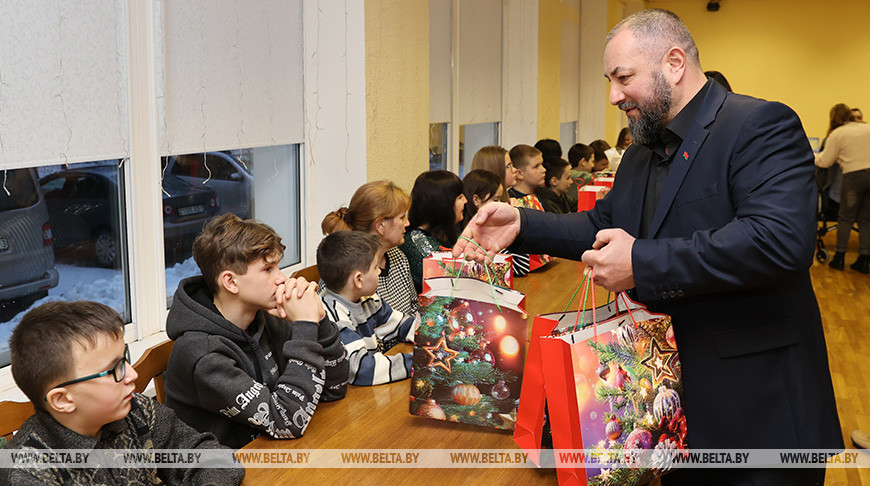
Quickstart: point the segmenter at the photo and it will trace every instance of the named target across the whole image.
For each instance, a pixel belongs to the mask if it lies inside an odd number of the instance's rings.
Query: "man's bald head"
[[[609,33],[604,41],[607,45],[615,35],[624,30],[630,31],[635,38],[646,59],[651,63],[656,63],[673,47],[679,47],[685,52],[689,62],[700,69],[699,53],[697,47],[689,30],[680,18],[672,12],[662,9],[648,9],[636,13],[619,22]]]

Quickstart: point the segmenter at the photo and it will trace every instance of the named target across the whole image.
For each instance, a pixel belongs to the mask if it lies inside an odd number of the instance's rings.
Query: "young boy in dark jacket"
[[[267,225],[227,213],[210,221],[194,243],[193,254],[203,275],[180,281],[167,320],[167,333],[175,342],[168,365],[166,382],[167,404],[174,409],[180,418],[198,430],[212,432],[223,445],[240,448],[263,433],[275,438],[298,438],[303,434],[319,402],[341,399],[346,393],[348,370],[345,351],[335,324],[326,318],[313,282],[286,278],[277,267],[285,248],[277,234]]]

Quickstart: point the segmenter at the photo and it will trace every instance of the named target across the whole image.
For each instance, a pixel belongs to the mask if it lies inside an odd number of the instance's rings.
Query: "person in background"
[[[409,225],[408,214],[411,204],[411,199],[405,192],[390,181],[377,181],[364,184],[355,191],[348,205],[328,214],[320,224],[324,235],[336,232],[353,230],[374,234],[380,238],[382,251],[379,257],[378,296],[394,309],[406,314],[412,314],[418,310],[417,296],[407,258],[398,248],[404,241],[406,229]]]
[[[285,277],[278,266],[285,248],[280,238],[271,227],[255,220],[242,220],[230,212],[210,220],[194,243],[193,255],[202,275],[184,279],[179,283],[166,319],[166,333],[174,343],[167,367],[165,387],[168,406],[184,421],[199,431],[212,433],[226,446],[240,448],[264,433],[275,439],[293,439],[303,435],[319,403],[343,398],[347,390],[348,365],[337,327],[325,315],[315,282]]]
[[[632,141],[631,136],[627,127],[621,129],[619,134],[616,146],[605,151],[605,154],[609,161],[610,170],[616,173],[624,151],[631,145]]]
[[[855,107],[851,109],[852,117],[852,121],[858,122],[860,123],[864,123],[863,118],[863,114],[860,108]]]
[[[713,70],[709,70],[704,72],[705,76],[710,79],[712,79],[717,82],[722,86],[729,92],[733,91],[730,84],[726,78],[721,72]]]
[[[149,453],[162,449],[224,449],[212,434],[199,432],[183,422],[166,406],[146,396],[134,392],[137,374],[130,362],[129,350],[124,340],[124,322],[116,311],[100,303],[87,301],[46,303],[28,312],[14,330],[9,342],[12,375],[20,390],[26,394],[36,410],[35,414],[27,419],[5,448],[23,453],[49,453],[55,450],[89,450],[119,449]],[[0,471],[0,483],[19,486],[115,484],[155,485],[160,484],[193,484],[238,485],[246,473],[241,464],[232,465],[231,451],[227,448],[227,468],[181,467],[125,467],[111,468],[89,467],[66,468],[52,465],[42,467],[32,463],[19,463]]]
[[[474,156],[472,163],[472,170],[485,170],[493,173],[498,176],[503,183],[504,190],[498,200],[502,202],[509,202],[508,189],[514,186],[517,181],[517,172],[512,163],[511,159],[507,150],[499,146],[487,146],[480,149]]]
[[[545,211],[560,214],[572,212],[569,200],[566,195],[570,188],[572,183],[570,167],[567,161],[559,157],[550,157],[544,159],[543,164],[546,170],[545,179],[545,186],[537,188],[535,192]],[[573,209],[577,209],[576,203]]]
[[[466,197],[462,227],[466,225],[483,205],[493,201],[501,201],[501,197],[505,192],[499,176],[487,170],[475,169],[468,173],[463,180],[463,191]],[[515,277],[525,276],[529,271],[530,263],[528,254],[514,253],[503,251],[504,253],[512,256],[512,272]]]
[[[577,143],[569,149],[568,156],[568,161],[571,167],[571,177],[579,186],[591,183],[593,179],[591,172],[594,166],[594,150],[589,146],[581,143]]]
[[[513,165],[517,170],[517,182],[515,186],[509,189],[510,198],[521,199],[530,195],[534,195],[536,188],[544,185],[545,169],[543,166],[543,157],[541,151],[531,146],[521,144],[512,148],[509,153]]]
[[[546,138],[548,139],[542,139],[535,143],[534,148],[538,149],[542,154],[543,158],[552,157],[562,157],[563,155],[561,144],[557,140]]]
[[[605,152],[596,149],[593,153],[593,166],[592,170],[593,174],[596,174],[603,171],[607,171],[609,169],[610,165],[609,159],[607,157]]]
[[[815,155],[815,163],[818,167],[827,168],[837,163],[843,172],[838,216],[836,252],[829,263],[830,267],[836,270],[843,270],[852,226],[857,220],[859,232],[859,257],[849,268],[864,274],[870,274],[870,125],[852,121],[852,113],[848,106],[841,103],[831,108],[831,127],[822,151]]]
[[[341,334],[341,340],[346,349],[349,372],[348,383],[359,386],[369,386],[404,380],[410,376],[412,365],[412,353],[401,353],[389,356],[384,353],[400,342],[412,342],[420,314],[404,314],[394,310],[376,294],[380,269],[378,265],[381,243],[377,236],[369,233],[350,231],[338,231],[324,237],[317,249],[317,265],[325,285],[321,296],[328,318],[337,324]]]
[[[489,171],[480,169],[475,169],[466,174],[462,181],[463,191],[466,201],[463,213],[464,215],[462,227],[466,225],[476,213],[479,208],[490,201],[500,201],[504,192],[504,188],[501,181],[497,175]]]
[[[450,248],[455,244],[457,236],[457,225],[463,220],[463,212],[466,201],[461,180],[454,173],[443,170],[425,171],[417,177],[411,193],[411,207],[408,214],[412,229],[406,233],[405,242],[398,247],[406,256],[409,262],[412,278],[418,295],[422,290],[422,260],[441,247]]]
[[[823,326],[810,275],[817,231],[813,154],[797,113],[782,104],[731,93],[703,75],[695,42],[681,19],[665,9],[642,10],[617,24],[605,39],[604,74],[610,81],[610,103],[626,112],[634,144],[625,154],[612,190],[589,211],[559,215],[492,203],[483,207],[462,233],[492,253],[508,246],[515,251],[542,252],[581,260],[593,269],[595,283],[612,292],[626,291],[654,312],[670,315],[682,367],[683,407],[688,423],[688,445],[700,449],[842,449],[844,445],[830,373]],[[663,485],[734,484],[823,485],[825,469],[685,468],[662,477]],[[462,237],[452,251],[481,262],[486,255]]]

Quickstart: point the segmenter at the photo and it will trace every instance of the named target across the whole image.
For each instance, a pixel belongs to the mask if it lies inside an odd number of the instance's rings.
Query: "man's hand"
[[[623,230],[614,228],[602,230],[598,232],[592,249],[584,252],[582,256],[582,261],[593,269],[596,284],[610,291],[618,292],[630,289],[635,287],[633,274],[631,253],[635,238],[630,235]]]
[[[453,254],[455,258],[464,253],[466,254],[466,259],[484,263],[487,258],[491,260],[495,254],[510,245],[520,232],[520,215],[517,209],[505,203],[497,203],[493,202],[483,205],[475,216],[463,231],[462,236],[472,239],[477,245],[465,239],[460,237],[453,248]]]

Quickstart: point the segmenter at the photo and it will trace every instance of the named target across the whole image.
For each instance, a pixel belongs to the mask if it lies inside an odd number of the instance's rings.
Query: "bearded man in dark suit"
[[[820,314],[808,271],[812,263],[816,230],[815,212],[817,196],[813,178],[813,154],[797,114],[784,105],[731,93],[704,76],[693,38],[680,18],[667,10],[640,11],[614,27],[605,41],[605,75],[610,81],[610,103],[625,111],[634,143],[625,152],[611,192],[588,212],[557,215],[493,204],[484,206],[463,233],[491,253],[509,245],[512,251],[580,259],[594,269],[595,283],[613,291],[628,291],[654,311],[671,315],[681,360],[689,447],[701,449],[842,449],[843,443],[832,387]],[[825,469],[696,469],[678,471],[663,478],[664,484],[823,484]],[[453,251],[481,261],[485,255],[462,238]]]

